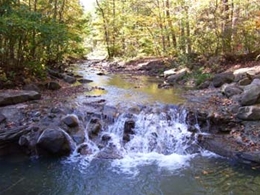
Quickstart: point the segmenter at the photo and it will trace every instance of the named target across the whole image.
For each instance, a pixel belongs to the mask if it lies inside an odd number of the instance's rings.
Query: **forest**
[[[46,68],[50,66],[58,66],[70,57],[76,58],[84,56],[84,37],[86,34],[86,30],[87,19],[84,15],[83,9],[78,0],[0,0],[0,83],[9,82],[13,81],[18,78],[24,78],[28,77],[43,78],[45,77]]]
[[[207,55],[234,54],[242,54],[255,52],[259,50],[260,30],[260,2],[256,0],[251,1],[247,0],[217,0],[213,1],[209,0],[146,0],[142,1],[134,0],[127,1],[123,0],[96,0],[98,19],[94,24],[97,33],[103,33],[103,40],[106,44],[109,57],[119,56],[117,55],[134,57],[140,55],[171,56],[179,56],[185,54],[202,54]]]
[[[107,54],[107,59],[121,58],[126,59],[147,57],[152,56],[174,58],[182,63],[188,63],[196,57],[201,56],[207,59],[213,56],[226,56],[242,59],[244,55],[250,55],[252,60],[258,60],[260,52],[260,2],[256,0],[194,0],[145,0],[141,1],[135,0],[96,0],[95,10],[91,13],[86,13],[79,0],[0,0],[0,83],[14,80],[20,73],[24,77],[28,76],[40,78],[45,76],[45,68],[60,66],[72,58],[81,58],[90,52],[104,47]]]

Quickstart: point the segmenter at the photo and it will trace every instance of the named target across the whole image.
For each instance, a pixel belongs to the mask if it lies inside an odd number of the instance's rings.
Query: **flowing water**
[[[140,110],[131,114],[124,112],[117,116],[113,124],[104,127],[103,134],[110,137],[106,147],[101,149],[86,136],[86,142],[92,151],[91,155],[84,156],[75,152],[69,157],[58,159],[40,159],[22,160],[18,158],[0,159],[0,195],[86,195],[199,195],[206,194],[250,195],[260,194],[260,171],[241,165],[201,149],[196,142],[196,136],[189,132],[185,123],[186,112],[173,104],[183,103],[180,90],[163,90],[157,88],[157,81],[147,77],[133,77],[129,75],[118,75],[98,76],[93,72],[79,71],[86,79],[94,79],[93,83],[87,85],[96,89],[80,96],[75,100],[80,107],[86,101],[95,101],[99,99],[106,99],[107,103],[123,110],[136,107]],[[128,142],[123,142],[125,122],[130,119],[135,121],[135,126]],[[119,158],[98,159],[98,154],[108,150]],[[86,130],[90,121],[85,121]],[[98,85],[102,89],[94,87]]]

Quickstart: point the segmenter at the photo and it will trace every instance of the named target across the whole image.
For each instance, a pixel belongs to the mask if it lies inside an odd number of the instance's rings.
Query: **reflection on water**
[[[111,161],[105,160],[94,160],[87,166],[83,168],[77,163],[67,163],[63,160],[34,161],[13,163],[0,161],[1,165],[0,170],[0,195],[36,195],[34,194],[51,195],[99,195],[103,194],[116,195],[146,195],[150,194],[161,195],[199,195],[203,194],[208,195],[232,194],[237,195],[255,195],[260,193],[260,172],[258,171],[232,164],[226,160],[221,158],[215,158],[198,156],[191,161],[190,166],[174,171],[159,167],[155,164],[145,165],[137,167],[139,171],[136,176],[122,172],[116,171],[114,167],[111,167]]]
[[[133,96],[137,94],[137,100],[138,98],[138,93],[142,95],[142,93],[146,95],[149,102],[152,103],[158,101],[162,103],[176,103],[174,104],[180,103],[184,101],[181,97],[181,89],[175,88],[166,89],[162,89],[158,88],[158,84],[163,81],[158,79],[149,77],[147,76],[135,76],[127,75],[123,76],[119,75],[115,75],[108,81],[108,85],[114,86],[128,90],[129,90],[129,95],[133,95]],[[132,97],[133,99],[136,97]]]
[[[125,104],[125,103],[134,105],[135,104],[152,104],[156,102],[171,104],[177,104],[185,102],[181,95],[183,90],[179,88],[162,89],[158,88],[158,84],[162,82],[160,79],[154,78],[147,76],[118,75],[107,75],[99,76],[92,72],[84,72],[84,78],[90,79],[95,81],[86,85],[93,89],[90,91],[88,91],[83,95],[88,96],[101,96],[100,98],[106,99],[111,104]],[[84,100],[86,99],[78,96],[78,101]],[[100,87],[106,90],[99,90]]]

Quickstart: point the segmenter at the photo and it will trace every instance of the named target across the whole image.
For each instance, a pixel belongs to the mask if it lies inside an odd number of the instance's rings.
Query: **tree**
[[[83,10],[78,1],[76,0],[57,0],[53,1],[47,0],[0,0],[0,64],[2,69],[8,77],[13,77],[21,71],[26,76],[27,74],[33,76],[38,77],[43,75],[46,66],[52,66],[61,63],[66,57],[76,55],[83,55],[83,40],[85,24],[85,20],[83,17]]]

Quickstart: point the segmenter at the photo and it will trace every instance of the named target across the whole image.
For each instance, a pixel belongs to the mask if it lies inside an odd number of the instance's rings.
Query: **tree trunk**
[[[104,11],[102,7],[100,5],[99,0],[96,0],[96,3],[99,10],[100,10],[103,22],[103,27],[105,39],[107,51],[108,53],[108,58],[111,58],[112,57],[111,53],[112,55],[110,48],[110,42],[109,33],[107,25],[107,23]]]
[[[228,0],[222,0],[222,7],[224,19],[223,17],[222,38],[223,53],[227,53],[231,52],[231,41],[232,33],[230,17],[230,12],[229,14],[230,9]]]
[[[174,31],[173,26],[171,19],[170,12],[170,1],[168,0],[166,0],[166,15],[168,24],[170,31],[170,35],[167,36],[169,37],[171,35],[172,46],[176,49],[177,45],[176,36]],[[168,38],[169,40],[171,39],[169,38]],[[170,41],[169,42],[170,44]],[[171,44],[170,45],[171,47]]]

